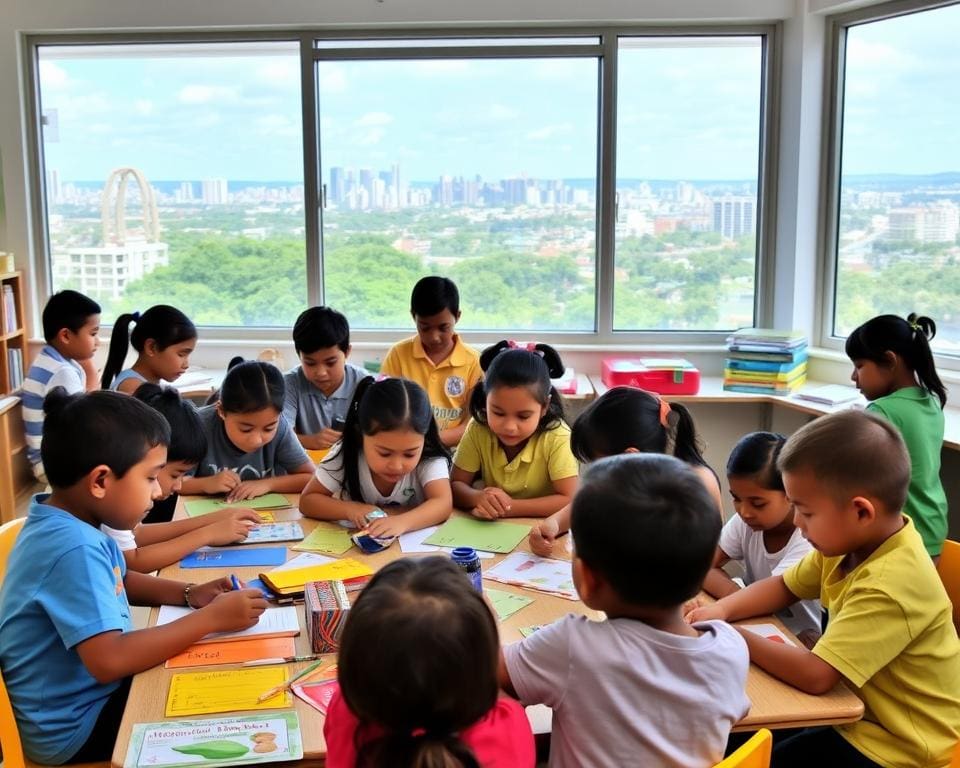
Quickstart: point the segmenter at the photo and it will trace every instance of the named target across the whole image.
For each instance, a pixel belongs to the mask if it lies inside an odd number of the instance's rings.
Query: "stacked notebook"
[[[802,386],[806,380],[807,366],[807,341],[804,335],[797,331],[783,331],[772,329],[748,328],[737,331],[727,338],[728,352],[724,374],[724,389],[729,391],[776,395],[781,396],[790,394]]]

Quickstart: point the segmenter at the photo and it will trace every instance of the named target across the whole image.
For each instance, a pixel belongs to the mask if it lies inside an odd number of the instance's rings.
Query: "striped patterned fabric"
[[[76,361],[65,359],[53,346],[47,345],[41,351],[31,366],[23,384],[21,398],[27,445],[27,454],[36,474],[41,461],[40,449],[44,416],[43,411],[43,401],[48,392],[56,386],[64,386],[70,394],[85,392],[85,373]]]

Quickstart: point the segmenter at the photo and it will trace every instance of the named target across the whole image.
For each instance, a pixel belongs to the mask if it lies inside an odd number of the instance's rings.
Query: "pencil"
[[[325,661],[322,659],[310,665],[289,679],[284,684],[272,688],[259,696],[257,702],[261,703],[278,694],[289,689],[292,683],[308,674],[320,666]]]

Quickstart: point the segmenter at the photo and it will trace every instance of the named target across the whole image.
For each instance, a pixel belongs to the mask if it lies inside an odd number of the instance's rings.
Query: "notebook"
[[[257,624],[245,630],[234,632],[211,633],[197,641],[197,644],[247,639],[254,638],[296,636],[300,634],[299,608],[292,606],[267,608],[261,615]],[[160,626],[170,623],[193,613],[194,609],[183,606],[165,606],[160,607],[156,625]]]
[[[373,570],[363,563],[349,558],[343,558],[329,563],[296,569],[284,568],[260,574],[260,578],[268,588],[280,595],[286,595],[302,593],[307,582],[336,580],[343,581],[348,591],[366,583],[373,574]]]
[[[204,547],[189,555],[180,562],[181,568],[233,567],[278,565],[286,562],[287,552],[285,547],[267,548],[245,548],[231,549]]]

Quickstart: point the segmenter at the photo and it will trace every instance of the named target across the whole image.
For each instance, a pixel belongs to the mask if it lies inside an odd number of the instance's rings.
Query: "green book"
[[[248,508],[258,510],[288,508],[292,505],[283,494],[269,493],[260,497],[232,502],[227,502],[220,498],[200,498],[187,500],[184,504],[186,514],[191,517],[195,517],[218,511],[225,508]]]
[[[481,551],[502,553],[511,552],[530,531],[529,526],[503,522],[484,521],[458,515],[452,517],[423,542],[427,544],[445,547],[470,547]]]

